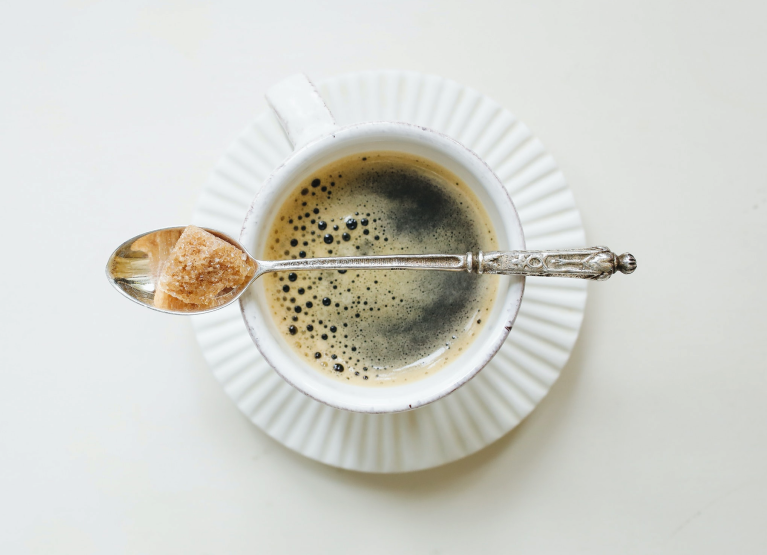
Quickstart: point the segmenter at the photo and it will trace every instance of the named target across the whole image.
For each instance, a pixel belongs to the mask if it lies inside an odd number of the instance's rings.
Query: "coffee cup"
[[[240,236],[240,243],[255,257],[265,251],[268,232],[275,213],[299,183],[327,164],[342,158],[371,151],[398,152],[425,158],[453,173],[466,184],[484,209],[495,232],[499,250],[525,250],[525,240],[518,214],[504,186],[490,168],[473,152],[456,141],[434,130],[401,122],[367,122],[341,127],[336,125],[332,115],[312,83],[304,75],[295,75],[279,83],[268,91],[267,100],[294,147],[294,151],[266,180],[249,207]],[[335,408],[366,413],[384,413],[411,410],[440,399],[463,385],[478,373],[495,355],[509,334],[519,309],[524,289],[524,278],[520,276],[490,276],[482,279],[498,279],[498,291],[482,326],[466,349],[438,371],[419,380],[383,388],[368,388],[331,379],[319,372],[287,345],[270,314],[269,302],[262,283],[255,283],[240,300],[241,309],[249,334],[265,359],[280,376],[297,389],[312,398]]]

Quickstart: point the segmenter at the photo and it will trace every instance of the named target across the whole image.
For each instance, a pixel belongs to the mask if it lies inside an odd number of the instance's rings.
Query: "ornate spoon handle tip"
[[[542,251],[509,251],[479,252],[477,259],[477,273],[580,278],[603,281],[608,279],[618,271],[628,275],[635,270],[637,265],[635,257],[627,252],[618,256],[605,246],[579,249]]]

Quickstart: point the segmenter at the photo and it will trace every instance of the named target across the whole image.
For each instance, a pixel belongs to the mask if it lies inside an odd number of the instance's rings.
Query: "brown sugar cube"
[[[170,295],[163,290],[159,288],[155,292],[153,303],[155,307],[162,309],[176,311],[195,311],[201,308],[205,308],[196,304],[190,303],[186,303]]]
[[[162,270],[157,286],[157,291],[171,296],[185,303],[207,306],[217,305],[216,296],[226,289],[233,288],[243,284],[253,275],[255,269],[244,252],[231,244],[195,226],[188,226],[180,236]],[[161,296],[160,301],[166,304],[167,300]]]

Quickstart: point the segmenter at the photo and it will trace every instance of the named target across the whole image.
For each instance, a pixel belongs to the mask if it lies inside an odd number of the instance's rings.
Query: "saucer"
[[[437,466],[468,456],[502,437],[526,417],[549,391],[569,357],[581,326],[587,294],[584,280],[527,278],[523,300],[515,325],[499,352],[476,377],[451,395],[419,409],[403,413],[377,415],[346,412],[322,404],[293,389],[270,368],[252,342],[242,320],[238,305],[192,319],[198,342],[213,373],[231,399],[252,422],[277,441],[303,455],[329,465],[365,472],[391,473],[413,471]],[[585,247],[585,235],[573,195],[556,163],[525,125],[494,101],[472,89],[441,77],[406,71],[371,71],[343,75],[315,82],[318,89],[340,126],[371,120],[402,121],[433,128],[454,138],[481,156],[505,184],[522,220],[528,250]],[[193,224],[214,228],[237,238],[246,211],[262,182],[293,150],[274,114],[265,112],[249,125],[222,157],[202,191],[193,218]]]

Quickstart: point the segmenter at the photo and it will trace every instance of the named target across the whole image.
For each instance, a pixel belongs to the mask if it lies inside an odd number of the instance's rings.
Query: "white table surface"
[[[767,267],[767,10],[764,2],[477,1],[303,2],[100,1],[22,2],[3,2],[0,26],[0,158],[3,170],[0,221],[4,247],[0,328],[0,554],[204,554],[289,553],[379,554],[548,553],[618,554],[767,553],[767,297],[762,286]],[[127,302],[108,287],[102,269],[113,247],[139,231],[188,222],[199,190],[222,151],[253,117],[267,108],[262,93],[280,78],[301,70],[316,78],[371,68],[402,68],[441,74],[489,94],[527,123],[555,155],[575,193],[591,243],[633,252],[640,262],[637,273],[591,285],[584,327],[571,360],[549,396],[517,430],[474,456],[438,469],[403,475],[368,475],[337,470],[302,458],[268,438],[241,415],[206,368],[187,319],[161,316]]]

